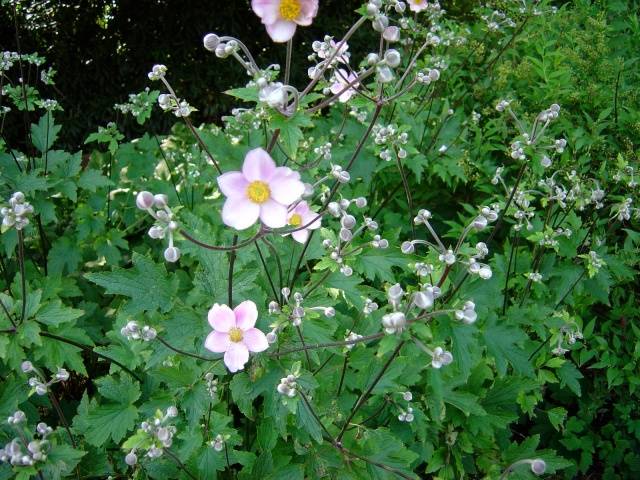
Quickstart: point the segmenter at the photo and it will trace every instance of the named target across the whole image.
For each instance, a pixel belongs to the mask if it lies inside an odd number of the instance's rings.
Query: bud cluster
[[[216,399],[218,392],[218,381],[215,377],[213,373],[207,372],[205,376],[206,385],[207,391],[212,400]]]
[[[214,439],[209,442],[209,444],[215,451],[220,452],[224,450],[226,441],[230,440],[230,435],[226,434],[217,434]]]
[[[456,319],[461,321],[466,324],[473,324],[477,319],[477,314],[475,311],[475,303],[472,301],[466,301],[463,305],[461,309],[455,310],[454,314]]]
[[[47,438],[54,430],[42,421],[36,427],[36,434],[30,442],[25,438],[22,424],[26,422],[26,414],[19,410],[7,418],[8,424],[21,430],[21,438],[15,438],[10,442],[0,449],[0,462],[5,462],[17,467],[29,467],[34,465],[38,462],[43,462],[47,460],[47,455],[50,450],[51,446]],[[23,450],[23,446],[26,446],[26,451]]]
[[[125,326],[121,328],[120,333],[129,340],[142,340],[148,342],[154,340],[157,336],[157,331],[152,327],[146,325],[140,328],[139,324],[135,321],[129,321]]]
[[[403,146],[407,144],[409,139],[407,131],[402,131],[395,125],[392,124],[387,126],[375,125],[372,132],[374,136],[374,142],[378,145],[382,145],[387,147],[380,151],[379,156],[383,161],[390,161],[392,158],[392,153],[395,151],[399,159],[403,159],[407,157],[407,152]]]
[[[453,355],[449,352],[440,347],[436,347],[432,353],[432,361],[431,363],[433,368],[439,369],[443,366],[447,366],[453,362]]]
[[[42,373],[29,361],[24,361],[21,365],[22,372],[27,373],[33,373],[36,375],[29,378],[28,383],[31,388],[33,388],[37,395],[42,396],[47,394],[51,385],[68,380],[70,375],[66,369],[62,368],[58,368],[56,373],[47,381]]]
[[[26,202],[24,194],[20,192],[13,193],[8,202],[9,206],[1,208],[0,213],[2,216],[2,231],[14,227],[18,230],[22,230],[29,224],[29,220],[28,216],[34,212],[33,206],[28,202]]]
[[[297,392],[297,380],[298,376],[294,374],[287,375],[289,376],[281,378],[280,382],[277,387],[277,392],[282,395],[291,398],[295,397]]]
[[[173,443],[173,438],[177,431],[176,427],[170,424],[170,420],[178,416],[178,410],[174,405],[167,408],[166,413],[157,410],[153,418],[142,422],[137,434],[143,434],[145,438],[143,444],[146,451],[145,455],[151,459],[157,458],[163,455],[165,448],[169,448]],[[136,451],[142,449],[142,447],[137,447],[130,450],[125,457],[125,461],[130,467],[138,463],[138,457]]]
[[[176,262],[180,257],[180,250],[174,246],[174,232],[179,228],[179,224],[174,219],[174,215],[168,204],[168,197],[163,194],[153,194],[147,191],[142,191],[137,194],[136,200],[136,204],[139,209],[147,211],[157,222],[152,226],[148,232],[149,236],[154,239],[162,239],[168,237],[169,244],[164,253],[165,260],[172,263]]]

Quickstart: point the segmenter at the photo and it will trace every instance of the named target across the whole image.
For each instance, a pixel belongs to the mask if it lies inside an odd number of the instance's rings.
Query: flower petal
[[[302,225],[306,225],[308,229],[312,229],[312,230],[320,228],[322,216],[317,213],[318,212],[310,211],[307,215],[303,215],[302,220]]]
[[[307,241],[309,234],[308,230],[306,229],[302,229],[304,230],[298,230],[291,233],[291,235],[295,241],[296,241],[303,244]]]
[[[222,353],[226,352],[229,346],[230,342],[228,333],[225,333],[216,331],[212,331],[207,337],[204,344],[205,348],[215,353]]]
[[[226,197],[232,197],[237,198],[246,196],[246,191],[249,183],[241,172],[228,172],[221,175],[216,179],[220,190]]]
[[[246,198],[227,198],[224,204],[222,212],[222,220],[227,225],[238,230],[243,230],[255,224],[260,214],[260,205],[252,202]]]
[[[262,222],[267,226],[271,228],[279,228],[284,227],[287,223],[287,208],[281,204],[272,199],[270,199],[260,205],[260,211],[259,215]]]
[[[237,343],[231,342],[224,356],[224,362],[230,372],[234,373],[238,371],[243,369],[249,358],[249,352],[247,346],[244,345],[244,343]]]
[[[303,26],[307,26],[311,24],[313,19],[317,14],[319,5],[319,0],[300,0],[301,6],[301,10],[300,14],[296,20],[296,24]]]
[[[266,25],[265,24],[267,32],[273,41],[277,43],[286,43],[294,36],[297,26],[295,22],[279,19],[274,22]]]
[[[278,167],[269,182],[269,186],[271,193],[271,197],[279,203],[286,206],[290,205],[300,198],[304,192],[305,188],[303,182],[300,181],[300,175],[296,172],[287,167]]]
[[[249,182],[252,182],[258,180],[268,182],[277,169],[274,161],[270,155],[266,151],[261,148],[257,148],[250,151],[246,154],[242,169],[242,173]]]
[[[235,327],[236,323],[234,312],[226,305],[220,305],[216,303],[211,308],[208,313],[208,322],[215,331],[227,333],[233,327]]]
[[[256,305],[253,301],[247,300],[244,301],[234,308],[235,319],[237,327],[244,331],[253,328],[255,324],[258,317],[258,313]]]
[[[252,328],[244,332],[243,337],[243,342],[250,352],[261,352],[267,349],[269,345],[265,334],[260,330],[256,328]]]
[[[276,21],[278,17],[280,0],[252,0],[252,8],[254,12],[257,16],[261,18],[263,23],[268,24],[272,23]]]

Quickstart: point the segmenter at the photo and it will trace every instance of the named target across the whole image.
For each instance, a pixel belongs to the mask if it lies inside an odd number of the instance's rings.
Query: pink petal
[[[307,202],[305,201],[300,201],[295,207],[292,212],[293,213],[297,213],[301,215],[302,216],[306,215],[310,210]]]
[[[303,215],[302,220],[302,225],[306,225],[308,229],[314,230],[320,228],[321,224],[321,215],[318,215],[318,213],[309,210],[309,214]]]
[[[205,348],[213,352],[218,353],[222,353],[226,352],[229,346],[230,342],[228,333],[225,333],[216,331],[212,331],[207,337],[204,344]]]
[[[236,321],[234,313],[228,306],[224,305],[214,304],[208,313],[208,321],[212,328],[213,328],[218,332],[228,332],[231,328],[236,326]]]
[[[287,208],[281,204],[272,199],[270,199],[260,205],[260,211],[259,215],[262,222],[267,226],[271,228],[279,228],[284,227],[287,223]]]
[[[260,205],[252,202],[246,198],[227,198],[223,206],[222,215],[223,222],[227,225],[238,230],[243,230],[255,224],[260,214]]]
[[[302,229],[304,230],[300,230],[292,232],[291,235],[294,239],[296,241],[303,244],[307,241],[309,234],[309,233],[307,229]]]
[[[254,12],[257,16],[261,18],[263,23],[268,24],[272,23],[276,21],[278,17],[279,11],[280,0],[252,0],[252,8]]]
[[[228,172],[219,176],[217,180],[220,191],[227,197],[242,197],[246,196],[246,190],[249,183],[241,172]]]
[[[250,182],[258,180],[266,182],[272,177],[276,169],[275,163],[269,154],[261,148],[257,148],[248,152],[245,158],[242,169],[243,174],[248,181]]]
[[[311,24],[313,19],[317,14],[318,10],[319,2],[318,0],[301,0],[301,12],[299,16],[296,20],[296,24],[303,26],[307,26]]]
[[[279,203],[283,205],[287,206],[293,203],[301,197],[305,190],[304,185],[300,180],[299,174],[287,167],[278,167],[269,182],[269,186],[271,193],[271,197]]]
[[[287,42],[294,36],[297,25],[293,22],[279,19],[274,22],[270,24],[265,25],[267,32],[273,41],[279,43],[283,43]]]
[[[261,352],[267,349],[269,345],[265,335],[263,332],[256,328],[251,328],[243,333],[243,342],[250,352]]]
[[[247,330],[253,328],[255,324],[258,317],[258,313],[256,305],[253,301],[247,300],[244,301],[234,308],[234,312],[236,321],[236,326],[243,330]]]
[[[232,374],[238,371],[243,369],[249,358],[249,352],[247,347],[242,343],[237,343],[231,342],[224,356],[224,362],[227,367]]]

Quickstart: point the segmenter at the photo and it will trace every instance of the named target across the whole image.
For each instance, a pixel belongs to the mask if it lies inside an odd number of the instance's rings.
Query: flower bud
[[[380,57],[375,53],[371,53],[367,55],[366,60],[367,65],[372,66],[376,65],[380,60]]]
[[[138,460],[137,456],[134,452],[133,450],[125,456],[125,463],[130,466],[133,466],[137,464],[137,460]]]
[[[351,230],[342,227],[339,233],[340,239],[345,242],[346,242],[350,241],[353,237]]]
[[[164,252],[164,257],[167,262],[173,263],[177,262],[180,257],[180,251],[178,248],[174,247],[168,247]]]
[[[170,406],[167,410],[167,414],[168,416],[173,418],[178,416],[178,409],[174,406]]]
[[[342,227],[348,229],[352,229],[356,224],[356,220],[354,216],[350,215],[344,215],[341,219],[341,223]]]
[[[534,459],[531,463],[531,469],[533,473],[537,475],[541,475],[545,473],[546,469],[546,463],[541,459]]]
[[[400,40],[400,29],[396,26],[390,26],[386,28],[385,28],[383,33],[383,37],[386,41],[391,42],[396,42]]]
[[[28,373],[34,370],[33,364],[29,361],[24,361],[23,363],[22,361],[21,368],[22,372],[27,373]]]
[[[136,197],[136,206],[141,210],[146,210],[153,207],[153,203],[154,199],[153,194],[150,192],[143,191],[138,193]]]
[[[167,195],[163,194],[158,194],[154,195],[154,205],[158,208],[163,208],[167,206],[168,204],[168,199]]]
[[[385,66],[380,66],[382,67],[378,67],[377,71],[378,79],[381,83],[388,83],[394,80],[394,76],[393,72],[389,67]]]
[[[205,35],[203,40],[204,48],[214,53],[216,49],[220,43],[220,39],[218,35],[212,33],[208,33],[210,34]]]
[[[384,57],[385,62],[392,68],[395,68],[399,66],[401,62],[401,56],[399,52],[394,49],[390,49],[385,52]]]
[[[488,222],[487,218],[481,215],[480,215],[475,218],[475,219],[472,224],[473,228],[477,230],[481,230],[485,228],[487,226]]]
[[[414,252],[415,248],[413,243],[409,241],[406,241],[401,244],[401,249],[402,253],[406,254],[410,254]]]

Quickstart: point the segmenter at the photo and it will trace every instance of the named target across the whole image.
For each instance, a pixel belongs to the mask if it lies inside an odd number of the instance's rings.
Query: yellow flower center
[[[285,20],[292,21],[296,19],[299,15],[301,10],[300,0],[281,0],[279,11],[281,17]]]
[[[231,341],[236,343],[242,341],[243,337],[243,331],[238,328],[234,327],[229,330],[229,338]]]
[[[247,188],[247,195],[252,202],[256,203],[261,204],[265,202],[269,199],[270,195],[270,189],[267,183],[257,180],[252,182],[251,182]]]
[[[302,223],[302,218],[300,214],[296,213],[295,213],[290,217],[289,222],[289,224],[296,227],[301,225]]]

